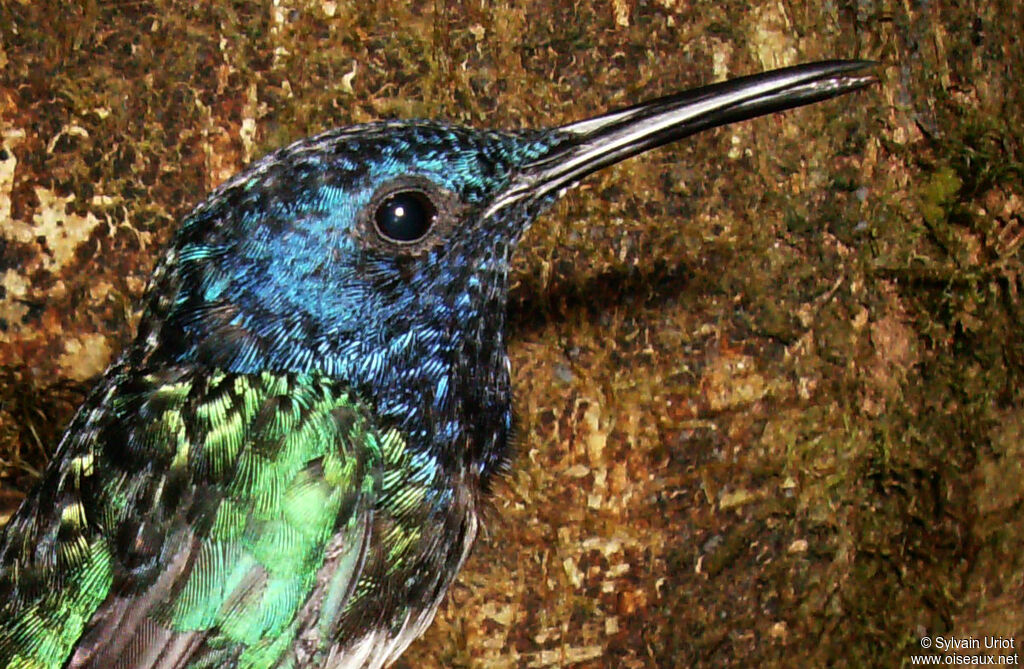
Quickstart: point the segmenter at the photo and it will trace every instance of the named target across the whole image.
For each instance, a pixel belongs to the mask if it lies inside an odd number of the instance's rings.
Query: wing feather
[[[178,370],[137,378],[95,398],[100,407],[71,429],[55,466],[64,468],[59,489],[37,493],[16,516],[0,550],[0,586],[6,584],[15,604],[4,609],[15,619],[0,624],[0,667],[16,656],[33,659],[33,666],[84,669],[273,666],[293,655],[297,644],[311,654],[325,653],[332,641],[329,632],[354,592],[371,538],[373,511],[381,487],[382,447],[371,416],[340,383],[310,375],[187,374]],[[54,567],[64,561],[85,575],[68,590],[92,589],[91,601],[64,601],[52,591],[69,572]],[[50,552],[24,556],[46,530],[60,537]],[[47,496],[66,500],[60,510],[63,520],[49,520],[42,511]],[[31,590],[16,577],[28,566],[46,587]],[[56,618],[71,606],[80,618],[77,629]],[[47,637],[56,637],[46,647],[30,639]]]

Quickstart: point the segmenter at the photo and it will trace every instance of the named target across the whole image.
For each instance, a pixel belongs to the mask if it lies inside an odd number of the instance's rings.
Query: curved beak
[[[487,211],[488,215],[517,202],[540,199],[559,194],[593,172],[651,149],[707,129],[836,97],[865,87],[878,81],[867,70],[876,64],[870,61],[822,61],[735,79],[663,97],[589,119],[562,126],[554,131],[564,138],[541,156],[521,166],[505,190],[492,203]]]

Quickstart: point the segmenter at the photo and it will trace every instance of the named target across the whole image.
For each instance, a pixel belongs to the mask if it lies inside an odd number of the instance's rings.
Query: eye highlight
[[[414,243],[424,238],[430,230],[437,218],[438,210],[428,194],[418,189],[407,189],[391,193],[378,204],[373,214],[374,223],[378,234],[387,241],[398,243]]]

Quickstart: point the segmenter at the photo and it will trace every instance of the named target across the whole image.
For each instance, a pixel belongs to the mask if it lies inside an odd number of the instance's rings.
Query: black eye
[[[387,196],[378,206],[374,215],[376,227],[381,236],[391,241],[403,243],[415,242],[424,237],[430,229],[437,215],[437,209],[426,193],[418,190],[402,190]]]

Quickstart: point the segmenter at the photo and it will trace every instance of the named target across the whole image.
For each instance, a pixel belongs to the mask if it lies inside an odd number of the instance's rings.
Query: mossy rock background
[[[557,124],[721,78],[817,59],[851,57],[878,59],[881,85],[853,96],[707,133],[591,177],[534,226],[524,240],[513,275],[511,351],[521,428],[514,471],[498,486],[487,530],[430,630],[401,660],[404,667],[896,666],[909,663],[923,636],[1024,638],[1022,316],[1024,294],[1024,105],[1018,64],[1024,61],[1016,6],[1010,3],[841,3],[632,1],[506,3],[206,2],[77,2],[0,0],[0,500],[7,516],[33,481],[88,386],[129,338],[149,270],[177,221],[212,187],[266,151],[325,128],[382,118],[439,117],[479,126],[525,127]]]

